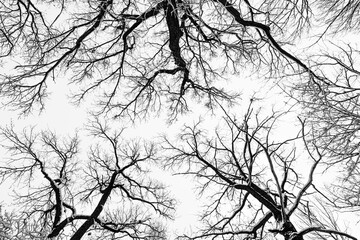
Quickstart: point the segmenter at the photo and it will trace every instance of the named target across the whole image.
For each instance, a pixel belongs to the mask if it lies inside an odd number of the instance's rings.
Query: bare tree
[[[37,224],[30,221],[27,221],[27,219],[17,215],[15,212],[1,211],[0,214],[0,240],[11,240],[34,239],[38,240],[42,239],[46,239],[46,233],[40,231]]]
[[[50,84],[49,79],[64,81],[64,75],[72,77],[69,83],[73,83],[73,101],[79,103],[89,95],[96,96],[97,113],[107,112],[116,117],[144,115],[151,110],[157,110],[166,103],[173,118],[178,113],[188,109],[189,96],[195,96],[211,109],[217,101],[224,100],[232,104],[238,95],[227,91],[221,87],[225,72],[240,72],[244,66],[257,72],[260,68],[264,74],[275,75],[287,69],[298,74],[304,73],[312,78],[320,78],[302,60],[294,55],[284,47],[308,28],[312,9],[307,1],[264,1],[260,2],[216,0],[212,1],[191,1],[175,0],[153,1],[86,1],[82,2],[60,1],[9,0],[0,5],[1,22],[2,28],[0,38],[3,59],[12,59],[17,56],[16,71],[3,74],[0,85],[0,91],[9,106],[21,109],[23,113],[28,113],[36,106],[43,108]],[[57,14],[46,14],[50,6]]]
[[[286,240],[297,240],[304,239],[304,236],[315,232],[325,236],[331,234],[357,239],[337,229],[328,229],[326,224],[317,221],[306,221],[319,213],[313,211],[312,203],[315,191],[315,174],[316,168],[322,160],[322,153],[315,145],[311,145],[306,141],[305,124],[300,118],[301,130],[295,137],[283,140],[276,138],[276,130],[275,126],[280,114],[274,112],[272,116],[261,119],[259,112],[254,113],[251,106],[241,123],[228,115],[224,119],[224,125],[228,130],[217,130],[213,138],[209,137],[209,133],[200,129],[200,123],[185,127],[177,143],[165,138],[165,149],[169,151],[168,166],[175,169],[184,169],[180,174],[193,175],[199,182],[199,190],[202,195],[207,196],[206,205],[201,216],[203,227],[195,236],[184,236],[185,239],[263,239],[271,233],[282,235]],[[306,173],[308,177],[301,177]],[[301,224],[304,220],[305,225]],[[298,230],[301,226],[302,230]]]
[[[3,213],[2,208],[0,205],[0,239],[9,239],[10,233],[12,227],[11,218],[7,212]]]
[[[327,77],[327,81],[319,84],[312,84],[301,82],[294,85],[290,96],[302,105],[304,110],[303,116],[308,119],[308,123],[312,125],[312,140],[316,142],[317,146],[322,149],[326,160],[324,163],[331,167],[335,165],[343,174],[336,185],[330,188],[333,198],[331,202],[340,208],[350,207],[354,209],[359,209],[360,203],[359,201],[360,191],[358,186],[360,181],[359,168],[359,153],[360,106],[359,97],[360,91],[359,78],[360,74],[359,67],[356,61],[359,55],[359,51],[355,49],[352,46],[348,45],[344,47],[336,46],[337,50],[336,54],[326,54],[318,56],[317,63],[313,64]]]
[[[146,177],[146,170],[150,163],[155,161],[154,156],[155,150],[152,144],[141,147],[139,143],[133,142],[122,142],[121,132],[113,132],[104,124],[96,121],[91,124],[90,129],[92,136],[99,140],[98,144],[92,146],[88,154],[89,161],[85,161],[78,153],[79,143],[78,137],[61,140],[52,132],[46,131],[37,134],[33,128],[25,130],[20,134],[16,133],[13,126],[1,129],[1,133],[6,143],[5,147],[12,154],[7,164],[0,167],[0,174],[3,180],[14,181],[14,187],[18,206],[16,214],[29,224],[36,226],[39,233],[46,234],[48,238],[67,239],[80,239],[86,234],[96,236],[111,236],[111,239],[118,239],[126,236],[133,239],[161,239],[165,238],[165,231],[154,217],[171,218],[171,213],[174,208],[174,202],[168,195],[163,185]],[[42,239],[40,236],[33,239]]]
[[[321,10],[321,14],[322,22],[327,27],[325,32],[331,29],[332,33],[336,33],[340,32],[357,30],[359,27],[359,17],[358,19],[360,8],[359,9],[360,1],[332,1],[334,0],[326,1],[322,0],[316,2]]]
[[[27,114],[37,108],[42,110],[55,82],[69,79],[73,102],[78,104],[86,100],[93,101],[96,107],[91,109],[93,114],[117,118],[128,117],[132,119],[146,117],[148,113],[169,109],[170,120],[176,120],[178,114],[189,110],[192,101],[198,101],[210,108],[236,103],[240,95],[224,87],[227,73],[237,74],[245,70],[261,73],[268,79],[290,77],[294,79],[291,95],[305,107],[307,122],[312,125],[312,133],[305,139],[304,126],[299,136],[278,143],[271,141],[272,125],[275,121],[275,115],[262,121],[256,118],[254,127],[250,127],[251,113],[246,116],[243,125],[227,116],[226,123],[230,130],[230,146],[219,133],[213,141],[200,134],[197,127],[186,127],[187,133],[181,136],[188,140],[188,148],[169,143],[169,148],[180,154],[171,159],[171,164],[185,160],[189,165],[189,172],[206,179],[203,188],[215,184],[224,195],[214,195],[214,204],[210,204],[204,215],[209,224],[199,237],[241,234],[263,236],[265,227],[271,219],[278,224],[271,232],[283,234],[288,239],[300,239],[312,232],[343,233],[314,226],[298,231],[290,217],[305,205],[306,195],[311,187],[319,194],[312,180],[313,172],[320,162],[331,166],[340,162],[345,172],[344,183],[336,187],[343,193],[335,202],[338,207],[359,206],[359,189],[353,187],[359,184],[358,145],[358,72],[353,55],[359,54],[354,47],[342,48],[343,58],[327,53],[320,56],[298,54],[302,36],[306,36],[319,25],[326,25],[321,37],[331,28],[341,32],[358,28],[358,1],[272,1],[224,0],[196,1],[188,0],[124,1],[102,0],[73,1],[5,0],[0,3],[0,64],[5,67],[14,65],[13,69],[0,72],[0,95],[4,105]],[[108,152],[103,152],[102,145],[91,147],[88,166],[84,167],[78,159],[78,137],[62,142],[51,132],[35,133],[31,128],[19,135],[12,127],[2,129],[3,137],[10,143],[4,147],[15,154],[8,164],[2,163],[1,174],[4,180],[13,179],[31,191],[18,197],[22,209],[20,215],[28,214],[32,225],[37,226],[50,236],[67,238],[68,231],[75,240],[90,232],[95,239],[100,231],[102,237],[129,236],[135,238],[162,238],[163,229],[141,210],[144,206],[149,207],[162,216],[169,217],[172,204],[163,191],[163,186],[138,178],[132,174],[143,173],[142,165],[153,160],[154,148],[148,145],[142,152],[138,144],[119,146],[120,133],[110,134],[108,128],[97,121],[91,127],[93,136],[108,142]],[[309,180],[301,185],[296,167],[295,148],[284,149],[290,143],[301,142],[311,164]],[[240,193],[241,204],[227,216],[217,209],[225,198],[230,202]],[[110,202],[113,195],[127,200],[117,210],[107,211],[103,205]],[[232,221],[241,214],[245,208],[255,217],[233,228]],[[92,214],[78,214],[79,208],[89,204]],[[266,165],[257,163],[262,158],[267,160]],[[309,210],[303,209],[304,216],[310,216]],[[313,11],[320,14],[321,18],[313,17]],[[73,179],[84,179],[83,185]],[[330,74],[329,68],[339,70]],[[249,199],[256,199],[256,205]],[[232,208],[231,203],[224,208]]]

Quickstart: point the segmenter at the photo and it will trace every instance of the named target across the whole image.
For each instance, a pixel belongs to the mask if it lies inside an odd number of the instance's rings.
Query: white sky
[[[64,136],[70,136],[74,134],[77,129],[81,129],[83,125],[87,120],[86,108],[82,107],[78,108],[69,104],[65,94],[69,91],[66,86],[66,81],[58,81],[56,84],[56,91],[53,92],[46,104],[46,109],[40,116],[35,113],[25,118],[19,118],[16,112],[0,110],[0,122],[3,127],[12,121],[18,130],[22,130],[25,126],[34,125],[38,126],[38,130],[48,129],[53,130]],[[178,202],[175,222],[169,222],[169,230],[171,233],[171,239],[177,234],[189,233],[196,228],[201,203],[197,199],[194,190],[195,185],[190,178],[185,178],[182,176],[173,176],[169,173],[159,170],[155,170],[154,177],[161,176],[159,179],[169,186],[170,190]],[[172,134],[173,133],[178,134],[180,127],[185,121],[190,124],[189,119],[193,119],[194,123],[198,118],[198,115],[203,115],[208,121],[209,126],[216,126],[219,119],[223,115],[209,115],[201,106],[195,106],[193,113],[180,117],[179,121],[170,126],[165,124],[166,120],[161,118],[154,118],[140,124],[134,128],[129,127],[128,131],[135,137],[140,137],[150,140],[162,133]],[[246,89],[243,95],[243,101],[232,113],[236,112],[238,117],[242,117],[248,105],[248,99],[253,96],[253,92],[257,89],[261,89],[266,93],[265,81],[258,78],[252,78],[243,76],[235,78],[230,84],[234,84],[237,89],[242,91],[245,85]],[[267,96],[269,99],[261,104],[264,110],[269,110],[274,105],[282,106],[285,99],[278,95],[271,94]],[[299,129],[294,127],[294,120],[282,121],[278,134],[287,136],[290,132],[292,136]],[[9,206],[11,203],[5,194],[0,194],[0,201]],[[80,147],[88,144],[91,139],[87,139],[81,136],[81,143]],[[8,191],[5,186],[0,186],[0,191]],[[6,155],[0,148],[0,156],[4,157]],[[88,150],[81,148],[84,154]]]
[[[34,125],[38,126],[38,130],[48,129],[53,130],[64,136],[71,136],[75,133],[76,129],[81,129],[88,117],[85,107],[77,107],[70,105],[66,96],[68,89],[66,85],[66,81],[58,81],[49,99],[46,103],[46,109],[40,116],[35,113],[25,118],[18,118],[17,112],[0,110],[0,122],[3,127],[12,121],[17,129],[21,131],[24,126]],[[175,222],[169,222],[169,227],[172,237],[176,234],[190,233],[191,230],[196,230],[200,203],[197,199],[194,190],[195,185],[190,178],[185,178],[182,176],[173,176],[169,173],[155,170],[154,176],[161,176],[160,179],[167,185],[178,202]],[[135,137],[141,137],[149,140],[163,133],[171,134],[173,133],[178,134],[180,128],[185,121],[190,125],[189,119],[197,120],[199,115],[203,115],[208,121],[209,126],[216,126],[219,119],[223,115],[210,115],[200,106],[193,106],[193,112],[188,115],[180,116],[179,121],[170,126],[165,124],[165,118],[153,118],[146,121],[133,128],[129,127],[128,131]],[[236,112],[238,117],[242,117],[247,108],[250,97],[252,97],[254,92],[261,88],[262,93],[258,92],[258,96],[265,96],[268,89],[272,84],[256,76],[251,77],[245,76],[238,76],[229,83],[236,90],[243,91],[245,85],[246,89],[243,93],[241,104],[232,111],[232,114]],[[260,103],[266,112],[270,110],[272,106],[277,105],[277,109],[282,106],[285,99],[279,95],[274,93],[274,88],[270,94],[267,94],[267,100]],[[279,128],[279,136],[286,136],[290,133],[292,135],[299,130],[294,125],[293,117],[281,122],[281,128]],[[0,203],[11,204],[5,193],[0,195]],[[81,143],[80,147],[87,144],[89,140],[81,136]],[[316,177],[321,177],[323,181],[332,181],[318,173]],[[8,191],[5,186],[0,186],[0,191]],[[0,148],[0,156],[6,156]],[[81,148],[84,155],[88,150]],[[343,221],[348,221],[347,213]],[[350,222],[345,225],[351,225],[354,223]]]
[[[36,113],[28,117],[19,119],[16,112],[0,110],[0,123],[2,127],[13,121],[17,129],[21,129],[26,126],[31,125],[37,125],[41,129],[48,129],[53,130],[64,135],[71,135],[75,133],[76,129],[81,129],[87,118],[86,108],[82,107],[78,108],[70,105],[66,96],[67,91],[66,81],[56,81],[56,89],[50,96],[49,100],[46,104],[46,109],[39,117]],[[180,176],[172,176],[159,170],[155,175],[162,174],[164,181],[169,185],[172,192],[178,200],[179,204],[177,208],[176,219],[170,227],[176,233],[181,234],[191,229],[196,222],[199,209],[199,204],[194,193],[194,185],[191,180]],[[257,76],[249,77],[244,74],[242,76],[238,76],[229,83],[234,90],[242,91],[246,89],[243,93],[243,101],[239,106],[245,106],[245,109],[240,107],[236,110],[237,116],[242,117],[241,111],[245,111],[248,103],[248,99],[252,96],[254,92],[260,89],[265,93],[267,88],[264,84],[271,85],[266,80]],[[172,126],[165,125],[165,120],[160,118],[150,119],[139,126],[131,130],[134,136],[140,136],[146,139],[150,139],[165,131],[167,133],[176,132],[183,121],[189,120],[189,116],[182,116],[178,122]],[[282,106],[285,99],[276,94],[271,93],[264,109],[268,109],[275,104]],[[294,121],[290,118],[288,122],[283,122],[283,131],[278,134],[288,134],[290,130],[294,130]],[[11,204],[6,194],[0,194],[0,203]],[[350,221],[349,225],[354,224],[352,216],[356,216],[351,213],[345,215],[345,221]],[[191,106],[196,116],[202,107]],[[6,154],[0,148],[0,154],[1,162]],[[7,191],[6,186],[0,186],[0,192]],[[215,121],[221,116],[211,116]],[[356,232],[354,227],[353,233],[360,235],[360,231]],[[196,120],[193,113],[190,118]],[[323,178],[324,182],[329,179]]]

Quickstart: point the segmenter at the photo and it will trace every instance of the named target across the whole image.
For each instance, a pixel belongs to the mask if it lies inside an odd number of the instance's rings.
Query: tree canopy
[[[1,159],[0,168],[1,184],[10,184],[15,193],[14,212],[0,210],[0,239],[7,239],[111,239],[169,239],[167,223],[176,217],[176,201],[167,187],[150,174],[155,165],[173,174],[190,175],[204,204],[199,221],[199,230],[178,235],[178,239],[276,239],[280,234],[285,240],[322,239],[356,239],[352,229],[345,230],[334,214],[349,210],[355,216],[360,208],[359,141],[359,51],[356,42],[359,26],[359,1],[262,0],[258,1],[224,0],[128,0],[124,1],[104,0],[73,1],[69,0],[4,0],[0,5],[0,94],[3,109],[15,111],[20,117],[46,113],[47,103],[60,82],[66,82],[70,91],[69,102],[88,111],[88,117],[81,130],[71,136],[63,136],[52,130],[31,126],[18,130],[14,124],[2,124],[0,131],[2,139],[1,148],[7,151],[7,159]],[[126,128],[136,128],[138,123],[165,114],[164,126],[174,125],[185,115],[184,127],[148,141],[129,138]],[[243,99],[243,93],[251,90],[244,78],[260,83],[251,99]],[[332,183],[324,187],[319,178],[328,172],[338,172]],[[279,102],[270,106],[260,92],[265,91]],[[205,109],[202,119],[195,121],[198,109]],[[217,127],[205,124],[208,118],[215,119]],[[291,122],[291,129],[285,129],[284,121]],[[119,128],[118,122],[127,125]],[[289,134],[283,137],[281,130]]]

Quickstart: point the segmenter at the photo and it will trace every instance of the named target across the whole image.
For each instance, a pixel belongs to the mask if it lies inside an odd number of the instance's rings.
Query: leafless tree
[[[107,236],[111,239],[119,239],[125,237],[133,239],[165,239],[165,230],[156,218],[171,218],[171,213],[174,208],[174,202],[168,195],[163,185],[147,177],[146,172],[149,164],[155,162],[154,156],[155,150],[153,144],[142,147],[139,143],[122,141],[122,132],[112,132],[107,125],[94,121],[89,127],[92,137],[100,141],[91,147],[88,156],[89,161],[85,161],[83,156],[79,155],[79,140],[76,136],[68,139],[60,140],[54,133],[47,131],[36,133],[33,127],[18,134],[12,126],[0,129],[5,142],[4,147],[12,154],[8,162],[0,167],[0,175],[3,181],[13,181],[18,206],[16,216],[24,219],[24,223],[36,227],[41,236],[33,236],[33,239],[43,239],[44,235],[50,238],[63,239],[81,239],[85,234],[102,239]]]
[[[0,213],[0,240],[15,240],[30,239],[34,239],[38,240],[41,239],[46,239],[46,233],[42,232],[39,229],[37,225],[27,221],[27,219],[19,216],[14,212],[2,211]]]
[[[167,164],[176,171],[183,169],[181,174],[192,175],[198,180],[200,194],[207,197],[203,214],[200,216],[204,227],[194,236],[182,236],[185,239],[264,239],[270,234],[280,234],[287,240],[302,240],[306,234],[317,233],[324,237],[328,234],[345,237],[352,239],[357,239],[338,229],[332,229],[323,222],[314,220],[319,213],[313,210],[313,205],[315,190],[315,172],[317,167],[322,160],[322,153],[315,145],[311,145],[306,139],[305,122],[299,119],[301,131],[295,137],[282,140],[276,137],[276,124],[280,115],[274,112],[272,116],[261,119],[259,111],[254,113],[251,106],[241,123],[228,115],[224,119],[224,125],[228,130],[217,130],[212,138],[208,136],[211,134],[201,129],[200,122],[193,126],[185,126],[182,133],[179,137],[180,141],[173,141],[165,138],[165,149],[169,151]]]
[[[199,101],[212,110],[215,106],[236,103],[240,94],[224,88],[227,73],[240,73],[245,70],[263,74],[267,79],[288,77],[294,80],[291,95],[304,106],[306,122],[312,126],[312,133],[306,139],[304,131],[294,138],[277,143],[269,140],[275,115],[262,121],[255,117],[255,125],[250,128],[250,111],[241,125],[228,116],[225,121],[231,133],[230,145],[226,145],[221,135],[215,136],[216,141],[201,135],[196,127],[187,127],[184,136],[188,141],[187,149],[170,143],[170,148],[180,153],[170,161],[174,164],[179,160],[186,160],[195,175],[207,179],[203,189],[213,184],[220,186],[223,196],[214,195],[214,205],[210,204],[204,216],[208,221],[208,227],[201,236],[222,236],[220,229],[233,228],[232,222],[245,208],[254,214],[254,218],[236,227],[239,233],[262,236],[266,225],[272,219],[279,225],[271,230],[288,238],[300,239],[308,233],[328,231],[316,226],[298,231],[290,219],[305,203],[306,195],[311,187],[319,194],[312,182],[312,173],[308,182],[301,185],[295,166],[295,148],[284,149],[286,145],[303,141],[303,148],[312,163],[311,174],[320,162],[332,166],[340,161],[345,172],[344,183],[336,187],[343,193],[335,202],[338,207],[359,206],[359,184],[358,145],[358,70],[354,55],[359,54],[353,46],[339,49],[343,57],[328,53],[314,56],[296,53],[302,36],[307,36],[314,27],[325,25],[321,38],[331,29],[343,32],[358,28],[358,1],[349,1],[265,0],[261,1],[195,0],[128,0],[124,1],[102,0],[73,1],[67,0],[5,0],[0,3],[0,63],[2,68],[13,67],[0,73],[0,96],[4,105],[26,114],[37,108],[43,110],[48,93],[57,88],[53,82],[69,80],[73,103],[78,104],[89,99],[95,106],[92,113],[98,116],[105,113],[114,118],[128,117],[132,119],[146,117],[148,113],[169,109],[170,120],[176,120],[177,115],[188,110],[192,101]],[[106,141],[111,147],[103,153],[101,145],[91,147],[88,166],[84,167],[78,159],[78,137],[62,142],[51,132],[34,133],[32,128],[20,135],[11,127],[2,129],[3,137],[11,144],[4,146],[16,156],[10,159],[9,166],[3,164],[1,172],[4,181],[14,180],[31,190],[28,194],[18,196],[19,204],[24,207],[19,214],[29,214],[30,221],[52,236],[62,237],[68,233],[75,238],[91,232],[94,239],[100,231],[102,236],[127,235],[136,238],[162,238],[163,228],[154,222],[133,203],[148,206],[167,218],[171,215],[166,211],[172,208],[171,201],[164,195],[162,186],[135,178],[129,170],[143,173],[141,165],[153,160],[154,149],[148,145],[142,152],[138,144],[119,146],[120,133],[110,134],[104,125],[96,122],[91,127],[93,136]],[[230,203],[238,191],[242,202],[229,216],[222,218],[217,206],[225,197]],[[109,202],[112,195],[125,199],[126,204],[113,211],[103,210],[103,203]],[[78,203],[81,207],[93,201],[98,202],[90,215],[78,214]],[[267,158],[267,165],[257,164],[260,159]],[[83,179],[86,184],[81,185],[72,178]],[[305,216],[310,216],[309,210],[304,209]],[[257,199],[254,206],[249,199]],[[35,181],[40,176],[43,182]],[[222,154],[228,157],[218,159]]]
[[[0,91],[9,106],[22,109],[23,113],[27,113],[37,106],[42,109],[51,84],[50,80],[64,81],[64,75],[71,77],[74,102],[79,103],[89,95],[96,96],[95,101],[99,107],[97,113],[106,112],[116,117],[142,115],[151,110],[157,110],[165,104],[169,107],[171,116],[175,117],[178,112],[186,111],[191,97],[195,96],[211,109],[217,101],[224,100],[232,104],[236,98],[238,93],[229,92],[222,88],[223,75],[227,72],[241,72],[243,66],[272,75],[287,69],[308,75],[312,78],[318,77],[303,61],[286,50],[285,45],[298,36],[308,28],[312,9],[306,0],[296,1],[261,1],[257,2],[217,0],[209,1],[172,0],[154,1],[114,1],[110,0],[96,1],[91,0],[79,2],[59,0],[54,1],[8,0],[0,4],[0,10],[2,58],[6,60],[16,58],[17,64],[14,72],[3,74],[0,86]],[[47,14],[50,7],[57,14]]]
[[[329,0],[331,1],[319,0],[321,1],[316,1],[321,10],[322,8],[321,15],[322,21],[326,27],[327,32],[330,28],[332,31],[332,33],[336,33],[346,31],[357,31],[359,28],[359,21],[360,1],[339,1]]]
[[[312,140],[316,142],[317,146],[323,150],[327,160],[323,162],[330,167],[335,166],[343,172],[343,176],[339,180],[337,184],[330,188],[334,196],[332,201],[337,207],[342,208],[350,207],[353,209],[359,209],[360,204],[359,200],[360,192],[359,185],[360,181],[359,168],[359,164],[360,104],[359,100],[360,92],[359,78],[360,74],[358,63],[355,60],[360,56],[359,51],[355,49],[352,46],[348,45],[344,47],[336,46],[338,50],[336,54],[329,54],[319,55],[316,67],[327,77],[327,81],[317,85],[302,82],[295,84],[290,96],[302,105],[304,110],[304,115],[312,126]]]

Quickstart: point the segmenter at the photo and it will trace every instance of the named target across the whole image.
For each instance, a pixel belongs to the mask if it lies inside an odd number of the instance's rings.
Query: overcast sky
[[[16,129],[20,131],[27,126],[36,126],[38,130],[52,130],[64,136],[71,136],[80,130],[81,150],[85,155],[91,142],[91,138],[87,137],[83,129],[89,118],[88,110],[90,106],[86,104],[75,106],[71,105],[68,98],[69,92],[68,82],[66,78],[57,80],[52,87],[51,93],[46,101],[45,110],[40,114],[36,111],[28,116],[19,116],[17,111],[5,109],[0,109],[0,125],[5,126],[13,123]],[[285,110],[290,107],[284,104],[288,99],[281,92],[281,88],[273,87],[274,83],[263,77],[260,72],[256,75],[248,73],[245,70],[238,75],[230,76],[227,85],[233,91],[241,92],[242,96],[237,106],[231,109],[230,114],[236,114],[238,118],[242,118],[248,106],[250,98],[256,93],[255,97],[263,98],[259,103],[254,105],[255,108],[262,108],[264,115],[271,113],[272,109],[279,110]],[[213,114],[200,105],[191,106],[191,111],[187,114],[180,116],[178,120],[170,125],[167,123],[166,114],[167,109],[163,109],[163,114],[139,121],[133,123],[119,119],[118,125],[127,126],[128,138],[142,138],[146,140],[153,140],[163,134],[173,135],[179,133],[181,126],[185,123],[191,124],[197,121],[202,116],[205,120],[205,126],[209,129],[214,129],[223,115],[219,109]],[[196,185],[192,179],[181,176],[172,176],[171,173],[155,168],[153,174],[154,177],[166,183],[172,193],[178,199],[178,204],[174,222],[170,223],[170,230],[172,235],[185,233],[196,227],[197,215],[200,210],[201,201],[197,200],[197,196],[194,189]],[[297,113],[295,107],[292,114],[283,119],[277,130],[279,138],[294,134],[298,131],[299,123],[297,119]],[[321,171],[316,173],[316,180],[319,184],[324,185],[335,181],[337,170],[335,169],[323,174]],[[360,230],[356,230],[355,223],[352,218],[353,214],[352,212],[339,215],[339,219],[351,227],[351,232],[355,235],[360,235]],[[0,190],[6,194],[0,194],[0,203],[11,209],[12,202],[9,196],[10,192],[5,185],[1,185]],[[0,155],[3,161],[6,158],[7,154],[0,147]],[[14,71],[13,66],[9,64],[7,71]],[[306,173],[308,165],[304,164],[304,172]],[[293,52],[297,52],[295,47]],[[302,51],[300,47],[297,50]]]

